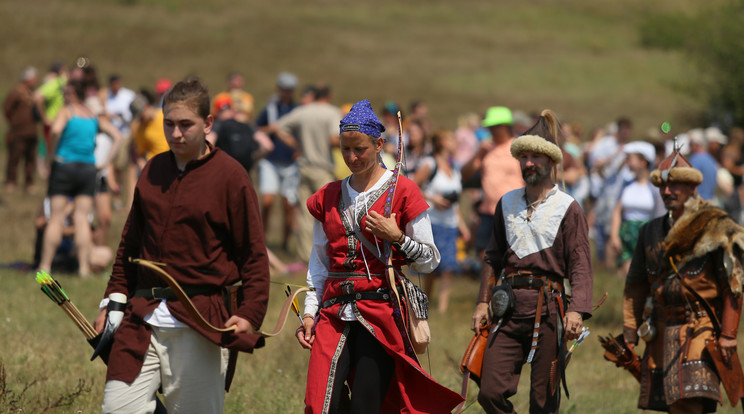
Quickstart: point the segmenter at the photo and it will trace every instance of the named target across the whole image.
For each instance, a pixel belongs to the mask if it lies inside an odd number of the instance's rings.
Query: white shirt
[[[105,107],[106,111],[109,115],[113,115],[110,122],[121,132],[125,139],[130,136],[130,124],[133,117],[130,108],[132,102],[136,96],[135,92],[122,86],[114,96],[109,89],[107,95],[107,99]]]
[[[448,176],[444,171],[437,169],[435,174],[427,184],[423,188],[424,193],[428,195],[446,195],[452,193],[462,193],[462,187],[460,172],[456,169],[452,168],[451,175]],[[458,228],[459,222],[457,213],[458,203],[452,203],[447,209],[441,209],[437,207],[429,201],[429,215],[432,224],[453,228]],[[430,171],[434,171],[436,160],[432,157],[425,157],[419,165],[419,168],[425,165],[429,167]]]

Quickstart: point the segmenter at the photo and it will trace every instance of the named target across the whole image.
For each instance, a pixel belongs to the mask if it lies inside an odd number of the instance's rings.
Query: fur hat
[[[511,147],[511,153],[513,157],[518,158],[523,151],[531,151],[545,154],[557,164],[561,163],[563,158],[562,151],[558,145],[556,139],[558,133],[559,123],[555,114],[550,110],[546,109],[541,114],[536,123],[522,135],[513,141]]]
[[[670,183],[679,182],[692,184],[698,186],[703,180],[703,176],[701,172],[693,167],[685,157],[680,152],[675,137],[674,149],[671,154],[662,161],[657,169],[651,172],[650,178],[653,185],[658,187]]]

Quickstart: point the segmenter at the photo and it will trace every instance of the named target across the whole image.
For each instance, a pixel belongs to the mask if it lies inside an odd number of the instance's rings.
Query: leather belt
[[[327,308],[336,304],[344,304],[361,300],[382,300],[386,301],[390,299],[389,289],[385,288],[381,288],[376,291],[367,291],[344,294],[334,297],[323,302],[322,307]]]
[[[508,273],[503,277],[503,281],[515,289],[531,289],[538,290],[544,286],[550,289],[562,292],[564,289],[562,281],[556,280],[557,278],[545,275],[538,275],[528,271],[521,270]]]
[[[170,287],[150,287],[152,288],[139,289],[135,291],[133,297],[142,297],[147,299],[172,300],[177,300],[176,295]],[[189,297],[200,295],[209,295],[216,294],[221,292],[221,288],[200,286],[184,286],[183,289]]]
[[[707,318],[708,316],[707,312],[700,306],[698,302],[694,302],[692,307],[688,306],[670,306],[668,305],[664,306],[664,320],[668,323],[685,323],[695,319]]]

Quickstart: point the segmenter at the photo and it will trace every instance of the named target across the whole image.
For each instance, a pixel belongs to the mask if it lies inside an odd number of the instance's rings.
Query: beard
[[[522,175],[523,179],[527,184],[532,185],[536,184],[540,182],[546,178],[550,176],[550,166],[541,166],[537,166],[524,168],[522,171]]]

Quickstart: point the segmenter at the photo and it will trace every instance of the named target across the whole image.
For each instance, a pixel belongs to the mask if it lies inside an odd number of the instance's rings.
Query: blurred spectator
[[[407,118],[408,121],[414,121],[419,123],[422,127],[426,135],[429,136],[433,133],[431,120],[429,116],[428,106],[423,101],[419,100],[414,100],[410,105],[410,113]]]
[[[623,277],[627,275],[635,248],[641,226],[650,220],[663,215],[666,211],[659,192],[649,180],[649,175],[655,164],[656,152],[653,146],[649,142],[637,141],[625,144],[623,151],[626,156],[626,163],[634,178],[624,185],[612,216],[609,245],[615,250],[619,275]]]
[[[109,78],[109,85],[106,94],[106,101],[105,106],[108,119],[118,130],[122,137],[122,141],[117,150],[112,163],[113,177],[120,185],[125,186],[125,191],[116,193],[113,202],[119,208],[124,206],[128,208],[133,197],[135,182],[127,174],[134,161],[132,157],[131,133],[130,124],[133,118],[130,107],[136,95],[134,91],[124,87],[121,77],[113,73]]]
[[[692,167],[702,172],[703,176],[703,181],[697,188],[698,194],[705,200],[712,200],[715,195],[717,184],[717,170],[716,161],[711,154],[708,153],[707,146],[703,129],[697,129],[688,131],[690,142],[690,150],[689,161]]]
[[[41,118],[34,100],[34,89],[36,85],[38,74],[35,67],[26,67],[20,77],[20,82],[7,96],[4,102],[3,112],[9,127],[6,138],[8,154],[5,185],[8,192],[14,191],[17,184],[17,170],[21,160],[24,164],[25,191],[29,193],[33,192],[33,176],[35,172],[36,152],[38,141],[38,123]]]
[[[79,259],[75,244],[75,228],[72,218],[74,207],[72,200],[66,203],[63,211],[64,217],[61,241],[53,257],[51,265],[52,272],[74,273],[79,271]],[[39,212],[35,220],[36,236],[32,268],[39,268],[45,230],[49,221],[51,212],[51,203],[49,197],[45,197]],[[105,245],[95,243],[91,246],[87,264],[92,272],[100,272],[104,270],[113,262],[113,250]],[[88,225],[92,220],[89,215]]]
[[[232,107],[232,103],[226,96],[214,103],[218,111],[216,118],[211,131],[206,137],[208,141],[225,152],[240,163],[249,174],[256,162],[273,150],[273,144],[268,136],[263,132],[257,131],[249,124],[237,120],[238,114]]]
[[[304,87],[302,91],[299,104],[304,105],[316,101],[317,89],[315,85],[309,84]]]
[[[480,174],[481,187],[483,192],[482,199],[476,203],[477,214],[479,218],[474,237],[474,246],[477,254],[481,256],[490,240],[496,206],[502,195],[514,189],[524,186],[521,170],[519,163],[511,154],[511,144],[514,139],[512,127],[513,123],[512,114],[508,108],[501,106],[495,106],[488,109],[482,125],[490,130],[492,138],[482,141],[479,149],[473,158],[462,168],[462,178],[465,183],[476,174]]]
[[[121,144],[127,144],[131,135],[130,126],[132,119],[132,115],[130,106],[136,95],[134,91],[124,87],[121,77],[117,74],[114,74],[109,77],[109,85],[106,94],[106,112],[110,122],[119,130],[124,140]]]
[[[383,155],[392,155],[394,160],[397,153],[398,142],[400,131],[398,115],[397,114],[400,110],[397,104],[393,101],[386,101],[380,112],[380,119],[385,128],[382,134],[384,140],[383,149]],[[407,144],[405,136],[404,136],[403,146]],[[386,165],[389,169],[391,167]]]
[[[297,193],[299,182],[299,166],[296,160],[296,149],[289,146],[275,134],[269,134],[270,138],[274,148],[267,156],[258,162],[258,190],[261,197],[262,219],[265,230],[269,228],[269,221],[276,196],[280,194],[283,213],[282,248],[286,250],[291,232],[295,230],[295,209],[299,208]],[[268,103],[256,120],[256,124],[261,131],[267,131],[269,125],[277,122],[280,118],[289,113],[297,106],[294,100],[294,93],[298,83],[297,77],[293,73],[283,72],[278,75],[276,87],[278,92],[270,98]]]
[[[534,124],[537,118],[537,114],[528,115],[525,111],[519,110],[515,110],[512,112],[513,124],[513,136],[517,137],[522,135],[526,131]]]
[[[267,132],[274,133],[289,146],[300,150],[301,154],[298,160],[300,171],[300,181],[298,192],[300,206],[304,206],[308,198],[328,183],[334,180],[334,166],[332,162],[331,148],[339,146],[339,125],[341,118],[341,113],[340,109],[331,104],[331,90],[329,85],[319,85],[316,89],[316,101],[298,107],[281,118],[274,124],[269,125]],[[312,246],[313,218],[305,208],[300,208],[298,219],[298,243],[297,250],[299,259],[308,263]]]
[[[236,121],[247,123],[253,119],[254,107],[254,97],[249,93],[244,90],[245,82],[243,75],[237,72],[231,72],[227,78],[227,89],[214,97],[213,102],[229,98],[233,105],[233,109],[236,114]],[[212,113],[215,116],[218,112],[216,106],[213,106]]]
[[[581,162],[582,155],[582,144],[583,128],[580,123],[575,122],[573,123],[566,123],[562,124],[562,134],[565,140],[562,146],[564,151],[568,152],[573,158],[579,162]]]
[[[65,66],[62,62],[55,62],[51,66],[41,85],[36,91],[35,98],[43,126],[44,138],[39,147],[39,155],[42,160],[47,158],[50,137],[49,133],[51,126],[59,111],[65,104],[63,93],[63,88],[67,81],[67,70]],[[44,162],[38,163],[40,176],[46,177],[49,173]]]
[[[119,193],[119,184],[115,179],[112,164],[108,161],[116,155],[112,152],[114,143],[114,139],[106,133],[100,131],[96,134],[94,155],[97,169],[94,203],[94,208],[97,224],[93,230],[93,245],[105,245],[111,223],[112,209],[112,192]],[[79,58],[77,67],[79,78],[85,89],[85,106],[97,117],[106,118],[105,105],[106,91],[100,87],[96,70],[86,58]]]
[[[632,180],[633,176],[625,164],[625,156],[623,148],[633,134],[633,123],[627,118],[620,118],[615,124],[610,126],[607,131],[615,130],[614,132],[599,139],[595,142],[589,154],[589,166],[591,173],[592,194],[596,200],[594,207],[594,238],[596,253],[599,259],[604,262],[607,267],[614,268],[613,250],[607,250],[607,242],[609,238],[612,216],[624,182]]]
[[[720,150],[720,164],[732,175],[732,185],[734,190],[731,196],[723,201],[723,209],[740,224],[744,222],[742,219],[742,202],[743,194],[742,177],[744,174],[744,162],[742,159],[742,146],[744,143],[744,131],[740,128],[732,128],[729,132],[730,137],[727,144]]]
[[[704,130],[704,136],[708,146],[707,147],[708,153],[712,155],[714,159],[720,163],[720,154],[722,149],[728,142],[727,137],[722,132],[719,128],[712,126]]]
[[[453,157],[456,167],[459,169],[474,157],[478,149],[479,143],[476,133],[480,123],[480,119],[478,115],[474,113],[470,113],[462,115],[458,119],[458,127],[454,133],[457,144]]]
[[[51,271],[51,266],[54,255],[61,241],[64,224],[65,208],[69,199],[73,197],[73,223],[75,227],[75,242],[78,258],[80,276],[85,277],[89,275],[90,269],[88,259],[91,248],[91,231],[87,216],[91,215],[96,182],[96,166],[94,151],[96,134],[100,131],[106,132],[115,140],[111,152],[115,152],[122,138],[120,132],[104,117],[98,118],[82,103],[85,96],[84,85],[78,81],[70,81],[64,88],[65,105],[53,123],[50,133],[53,164],[50,170],[48,197],[50,197],[50,217],[45,231],[41,258],[39,266],[40,270]],[[110,162],[110,158],[102,164]]]
[[[412,178],[420,163],[423,158],[431,154],[431,146],[428,135],[422,124],[418,121],[408,121],[404,138],[404,149],[405,153],[404,157],[405,163],[404,162],[405,169],[404,173],[408,178]]]
[[[452,132],[443,130],[435,133],[433,137],[433,143],[434,151],[432,156],[428,156],[421,160],[420,166],[416,171],[413,179],[422,189],[423,195],[429,205],[429,213],[434,241],[440,253],[441,259],[438,267],[425,280],[424,290],[431,297],[435,277],[440,277],[440,284],[437,297],[437,308],[440,313],[446,313],[451,291],[453,274],[460,271],[457,258],[457,238],[461,234],[465,242],[469,241],[470,233],[461,216],[458,201],[462,188],[460,172],[454,167],[452,159],[457,143]]]
[[[135,162],[139,172],[144,167],[145,163],[155,155],[168,151],[169,147],[163,129],[163,111],[159,106],[159,102],[153,93],[146,89],[142,89],[133,104],[137,108],[132,125],[133,137],[136,157]]]

